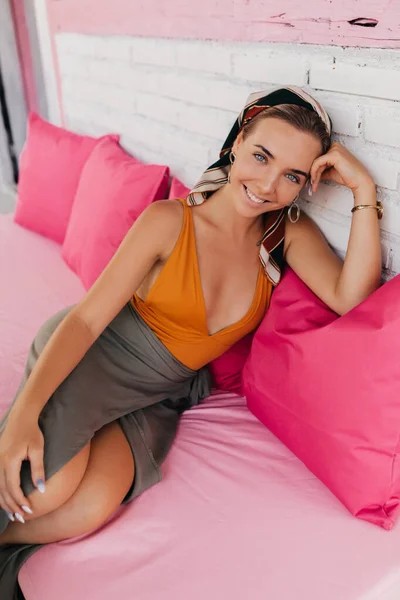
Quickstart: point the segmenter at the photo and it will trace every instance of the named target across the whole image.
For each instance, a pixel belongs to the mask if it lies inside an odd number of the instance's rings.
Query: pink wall
[[[400,3],[396,0],[311,0],[306,3],[295,0],[59,0],[47,0],[52,31],[68,31],[98,34],[124,34],[161,37],[173,37],[246,41],[266,41],[395,48],[400,48]],[[378,22],[375,27],[365,27],[349,23],[350,20],[361,18]]]

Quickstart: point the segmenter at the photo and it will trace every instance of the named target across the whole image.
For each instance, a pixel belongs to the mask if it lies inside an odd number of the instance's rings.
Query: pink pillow
[[[400,349],[400,276],[385,284],[362,303],[344,316],[339,317],[324,305],[299,279],[292,270],[288,270],[273,295],[270,308],[254,337],[251,352],[243,371],[243,387],[250,409],[346,506],[353,515],[389,530],[393,527],[399,509],[400,489],[400,375],[399,361]]]
[[[234,393],[242,395],[242,371],[249,354],[254,333],[255,332],[251,332],[236,343],[223,354],[209,363],[208,365],[213,381],[213,386],[220,390]]]
[[[51,124],[32,112],[28,119],[27,139],[20,158],[20,172],[18,188],[18,197],[14,219],[16,223],[51,239],[61,244],[64,239],[72,207],[82,170],[88,158],[100,139],[77,134]],[[106,136],[119,141],[119,135]]]
[[[169,195],[169,199],[184,198],[189,194],[190,190],[190,188],[188,188],[178,179],[174,177],[172,179],[170,191]]]
[[[71,269],[79,276],[86,289],[90,288],[111,259],[131,226],[145,208],[154,201],[164,198],[167,192],[169,176],[169,168],[165,166],[143,164],[124,151],[115,140],[106,139],[97,145],[84,167],[77,192],[62,250],[62,256]]]

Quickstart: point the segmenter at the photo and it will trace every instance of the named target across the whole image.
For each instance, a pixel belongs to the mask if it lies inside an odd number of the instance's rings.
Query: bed
[[[352,517],[335,497],[306,469],[304,465],[247,410],[245,397],[214,390],[211,396],[183,415],[177,438],[163,468],[164,480],[128,506],[122,508],[99,530],[84,537],[44,547],[28,560],[20,572],[20,585],[27,600],[85,600],[89,599],[190,600],[241,600],[246,597],[255,600],[397,600],[400,596],[400,526],[389,532]],[[21,376],[30,342],[39,327],[49,316],[63,307],[78,302],[84,292],[82,284],[63,262],[59,245],[15,224],[11,214],[0,215],[0,410],[5,409],[13,397]]]

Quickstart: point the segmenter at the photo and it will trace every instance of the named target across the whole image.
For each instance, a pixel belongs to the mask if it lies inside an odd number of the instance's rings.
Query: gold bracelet
[[[351,211],[353,213],[358,210],[369,208],[375,209],[377,212],[378,219],[381,219],[383,215],[383,206],[381,202],[379,201],[378,200],[376,205],[357,205],[352,208]]]

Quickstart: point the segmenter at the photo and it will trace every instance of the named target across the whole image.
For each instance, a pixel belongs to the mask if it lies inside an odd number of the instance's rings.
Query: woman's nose
[[[263,194],[270,194],[275,192],[277,185],[278,175],[270,172],[264,176],[260,183],[261,190]]]

